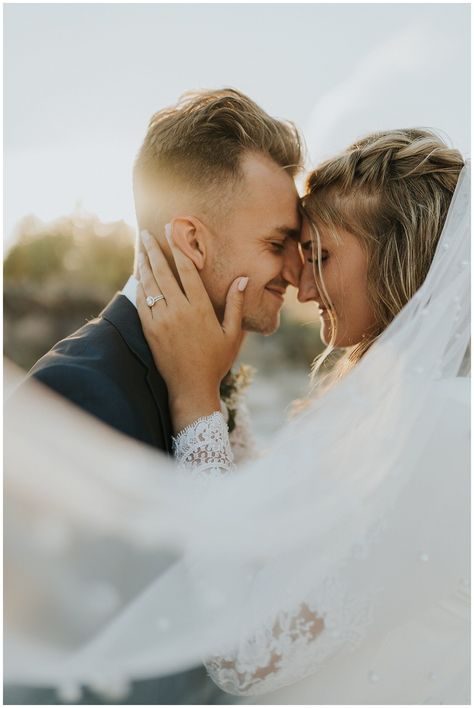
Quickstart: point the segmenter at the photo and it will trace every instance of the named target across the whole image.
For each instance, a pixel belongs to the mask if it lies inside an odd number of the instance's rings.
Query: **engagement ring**
[[[165,299],[164,295],[161,294],[157,296],[147,296],[146,299],[146,304],[151,308],[158,302]]]

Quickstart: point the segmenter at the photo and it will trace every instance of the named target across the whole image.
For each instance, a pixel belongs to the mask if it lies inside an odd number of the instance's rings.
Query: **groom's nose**
[[[289,238],[287,241],[283,255],[283,265],[281,273],[285,281],[295,287],[298,287],[301,275],[303,264],[301,254],[299,250],[297,241]]]

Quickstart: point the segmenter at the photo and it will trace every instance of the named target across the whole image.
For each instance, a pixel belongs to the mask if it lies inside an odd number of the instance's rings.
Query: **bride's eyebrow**
[[[304,242],[300,244],[301,249],[307,251],[313,248],[313,239],[309,239]],[[323,252],[327,252],[327,248],[325,248],[325,246],[321,244],[321,251]],[[316,251],[317,249],[316,244],[314,244],[314,247]]]

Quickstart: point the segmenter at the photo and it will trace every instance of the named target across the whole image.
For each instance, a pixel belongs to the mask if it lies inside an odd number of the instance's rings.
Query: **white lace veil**
[[[466,165],[461,174],[432,266],[423,286],[348,376],[279,433],[268,456],[241,468],[234,477],[210,482],[185,477],[169,459],[118,434],[32,383],[7,401],[5,421],[5,680],[70,688],[84,684],[107,692],[131,679],[168,674],[205,661],[213,677],[229,692],[259,694],[312,674],[374,636],[393,631],[431,606],[455,595],[468,572],[468,424],[470,317],[470,167]],[[15,384],[15,373],[6,368],[6,382]]]

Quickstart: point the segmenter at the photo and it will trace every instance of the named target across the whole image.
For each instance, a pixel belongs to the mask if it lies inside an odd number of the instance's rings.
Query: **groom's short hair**
[[[254,101],[235,89],[226,88],[221,90],[187,92],[172,106],[159,111],[152,116],[145,139],[140,149],[134,165],[134,177],[135,187],[157,178],[165,179],[182,188],[188,188],[206,199],[208,208],[214,201],[216,206],[221,205],[223,188],[236,187],[241,177],[241,157],[247,150],[267,156],[293,177],[301,167],[303,159],[302,143],[296,127],[290,122],[273,118],[260,108]]]

